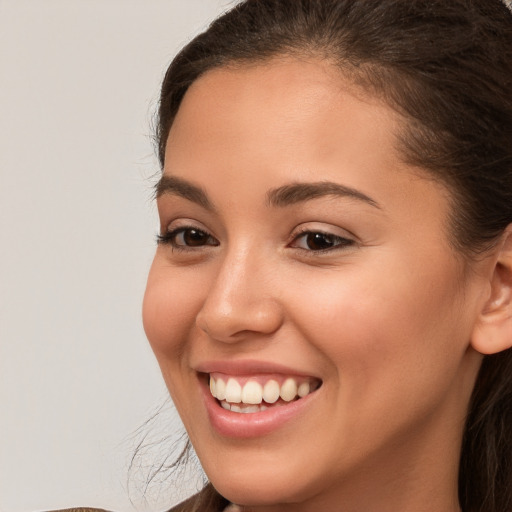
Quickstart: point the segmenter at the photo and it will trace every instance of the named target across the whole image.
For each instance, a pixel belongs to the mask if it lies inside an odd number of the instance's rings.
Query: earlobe
[[[492,266],[489,279],[490,293],[480,313],[472,335],[471,344],[474,349],[483,354],[494,354],[512,347],[512,225],[509,225],[503,234],[492,259]]]

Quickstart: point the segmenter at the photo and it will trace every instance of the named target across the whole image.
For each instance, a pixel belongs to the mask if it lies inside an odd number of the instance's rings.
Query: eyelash
[[[307,237],[313,235],[319,235],[325,239],[330,239],[334,245],[330,247],[315,250],[310,248],[310,249],[299,247],[294,248],[308,252],[317,254],[321,254],[330,252],[338,250],[342,250],[354,245],[355,241],[351,239],[346,238],[324,231],[318,230],[305,229],[294,235],[293,239],[290,245],[296,242],[302,238]]]
[[[342,237],[326,232],[318,230],[305,229],[294,235],[294,236],[288,247],[311,253],[320,254],[326,253],[338,250],[342,250],[355,244],[354,240]],[[219,242],[205,231],[192,226],[183,226],[166,233],[157,235],[157,244],[162,245],[170,245],[174,251],[191,251],[208,246],[218,246]],[[319,240],[324,240],[328,239],[333,245],[325,248],[315,249],[294,246],[300,239],[310,236],[320,236]],[[197,246],[177,243],[176,239],[178,235],[187,233],[188,232],[194,232],[200,236],[206,237],[207,243],[199,243]]]
[[[194,250],[198,247],[204,247],[205,245],[214,246],[218,246],[219,242],[208,233],[205,231],[192,226],[183,226],[166,233],[157,235],[157,245],[170,245],[173,250],[180,251],[189,251]],[[208,240],[214,241],[214,243],[208,243],[196,246],[176,243],[176,237],[181,234],[193,231],[200,235],[207,237]]]

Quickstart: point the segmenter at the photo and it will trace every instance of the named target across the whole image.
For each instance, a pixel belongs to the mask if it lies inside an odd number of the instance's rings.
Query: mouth
[[[250,376],[230,375],[219,373],[209,373],[207,377],[211,395],[224,410],[241,414],[252,414],[261,413],[281,407],[289,406],[290,404],[301,400],[319,389],[322,383],[320,379],[312,377],[277,375],[254,375]]]
[[[305,428],[303,421],[317,416],[326,403],[320,390],[325,385],[321,378],[274,362],[253,360],[243,360],[233,361],[213,360],[196,364],[195,369],[209,424],[215,434],[231,440],[257,438],[284,431],[291,428]]]

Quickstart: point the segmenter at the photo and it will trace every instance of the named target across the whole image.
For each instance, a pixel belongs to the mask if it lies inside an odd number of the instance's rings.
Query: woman
[[[160,222],[159,242],[144,301],[144,326],[173,400],[211,485],[173,511],[222,510],[233,502],[246,511],[378,511],[503,512],[512,509],[512,14],[501,0],[246,0],[220,18],[182,50],[168,69],[162,86],[157,143],[163,172],[156,191]]]

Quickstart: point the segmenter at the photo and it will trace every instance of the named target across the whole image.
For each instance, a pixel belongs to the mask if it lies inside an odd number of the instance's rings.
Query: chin
[[[276,479],[276,474],[262,474],[258,472],[247,473],[242,470],[236,474],[228,475],[216,475],[210,480],[214,486],[223,497],[234,503],[247,506],[264,506],[301,501],[300,497],[297,494],[297,482],[283,475]]]
[[[204,465],[205,472],[213,485],[223,497],[234,503],[247,506],[264,506],[288,503],[302,502],[319,491],[313,475],[307,471],[307,464],[290,456],[285,457],[291,464],[285,464],[282,456],[274,456],[264,457],[260,452],[259,456],[250,456],[245,454],[230,458],[218,458]]]

